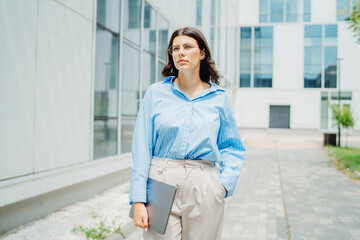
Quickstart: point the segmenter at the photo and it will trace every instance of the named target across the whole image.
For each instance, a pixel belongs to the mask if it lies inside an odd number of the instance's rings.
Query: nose
[[[181,46],[179,50],[179,54],[185,55],[183,54],[185,54],[185,50],[183,46]]]

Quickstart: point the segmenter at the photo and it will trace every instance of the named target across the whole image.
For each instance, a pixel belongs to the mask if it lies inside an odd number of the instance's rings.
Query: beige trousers
[[[221,239],[224,210],[224,199],[226,192],[218,178],[219,170],[213,162],[202,160],[169,160],[153,157],[149,177],[177,187],[177,190],[165,234],[161,235],[150,228],[148,232],[144,232],[143,236],[145,240],[217,240]]]

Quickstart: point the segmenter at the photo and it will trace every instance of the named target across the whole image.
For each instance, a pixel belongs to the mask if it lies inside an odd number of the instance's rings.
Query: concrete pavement
[[[305,130],[261,130],[241,129],[240,133],[244,138],[244,143],[247,150],[246,161],[234,195],[226,200],[223,234],[222,240],[260,240],[264,239],[271,240],[291,239],[296,240],[326,240],[350,240],[360,239],[360,187],[334,168],[330,166],[326,151],[322,146],[323,136],[321,132]],[[128,239],[141,239],[141,230],[136,230],[126,238]],[[360,145],[360,136],[356,134],[351,137],[351,143],[355,146]]]

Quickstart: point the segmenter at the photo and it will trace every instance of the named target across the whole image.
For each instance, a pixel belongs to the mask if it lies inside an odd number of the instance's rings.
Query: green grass
[[[334,164],[339,170],[344,171],[348,171],[352,173],[356,170],[356,171],[360,172],[360,149],[358,148],[350,148],[338,147],[328,146],[328,153],[330,157],[331,157]],[[355,178],[359,178],[356,175],[355,176]]]
[[[93,218],[100,218],[100,222],[94,225],[90,226],[82,226],[82,225],[77,227],[72,230],[75,234],[76,233],[84,234],[87,240],[103,240],[107,238],[109,236],[114,233],[119,233],[124,239],[126,238],[124,234],[122,232],[120,228],[121,227],[116,224],[116,219],[113,220],[111,225],[107,224],[106,223],[106,217],[105,219],[101,217],[94,215]]]

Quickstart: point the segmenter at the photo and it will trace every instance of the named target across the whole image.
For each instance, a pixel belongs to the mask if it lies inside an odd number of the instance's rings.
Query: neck
[[[180,88],[180,89],[184,90],[191,89],[195,89],[203,84],[203,82],[200,77],[198,72],[194,73],[184,73],[179,71],[177,79],[177,83]]]

